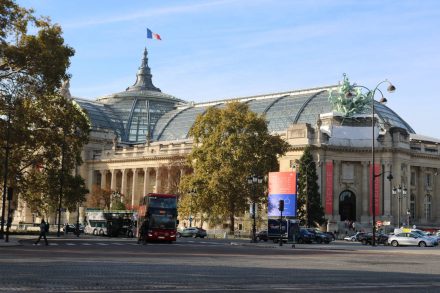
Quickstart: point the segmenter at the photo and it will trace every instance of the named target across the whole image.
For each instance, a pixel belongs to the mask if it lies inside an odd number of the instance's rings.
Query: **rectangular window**
[[[411,177],[410,182],[411,186],[415,186],[416,178],[416,174],[415,172],[411,172]]]
[[[426,187],[430,187],[432,186],[431,175],[429,172],[427,175],[426,173]]]

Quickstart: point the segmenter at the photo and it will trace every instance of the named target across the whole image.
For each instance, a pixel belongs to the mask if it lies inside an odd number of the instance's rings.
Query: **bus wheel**
[[[98,234],[98,233],[97,229],[94,229],[93,231],[93,235],[97,236]]]
[[[99,231],[99,235],[102,236],[104,235],[104,231],[102,229]]]

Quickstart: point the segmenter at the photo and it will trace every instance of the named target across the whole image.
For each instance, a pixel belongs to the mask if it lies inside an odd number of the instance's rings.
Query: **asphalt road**
[[[51,238],[49,246],[42,245],[32,246],[34,239],[22,239],[19,246],[0,246],[0,292],[207,292],[272,292],[276,291],[315,292],[329,291],[336,292],[440,292],[440,247],[431,248],[371,247],[356,243],[334,242],[328,245],[296,245],[294,249],[289,245],[280,246],[269,243],[252,244],[245,240],[205,239],[180,239],[174,244],[160,243],[138,245],[134,239],[81,237]]]

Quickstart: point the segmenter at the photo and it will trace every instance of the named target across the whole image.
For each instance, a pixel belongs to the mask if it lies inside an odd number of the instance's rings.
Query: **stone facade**
[[[344,231],[346,221],[356,222],[356,230],[369,230],[372,226],[373,160],[374,166],[375,219],[386,225],[398,225],[398,217],[401,223],[429,227],[440,227],[440,179],[437,175],[440,168],[440,140],[415,134],[411,127],[390,109],[383,106],[378,107],[373,123],[371,113],[345,118],[332,112],[327,96],[337,86],[325,87],[203,103],[186,102],[163,93],[152,85],[150,69],[145,49],[135,84],[124,92],[106,96],[94,102],[81,99],[75,99],[91,118],[93,126],[90,141],[82,153],[84,164],[75,171],[85,178],[88,189],[92,190],[94,185],[120,193],[129,207],[136,208],[142,196],[149,192],[176,193],[181,176],[191,171],[184,167],[185,160],[192,148],[192,141],[187,134],[197,115],[204,113],[209,106],[217,106],[232,100],[248,103],[251,109],[266,116],[269,122],[269,130],[282,136],[291,146],[287,154],[279,159],[280,171],[295,171],[295,161],[300,158],[306,146],[311,146],[318,173],[318,183],[329,231]],[[13,220],[30,223],[35,220],[30,210],[21,202]],[[77,220],[77,214],[67,212],[63,214],[66,223]],[[393,189],[402,186],[402,192],[393,193]],[[264,207],[260,207],[260,216],[264,218]],[[82,208],[79,219],[83,219]]]

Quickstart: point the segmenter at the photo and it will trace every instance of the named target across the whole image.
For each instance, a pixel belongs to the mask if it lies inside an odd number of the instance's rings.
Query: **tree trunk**
[[[232,233],[234,233],[234,228],[235,224],[234,213],[231,212],[229,216],[230,220],[230,226],[229,226],[231,234]]]

